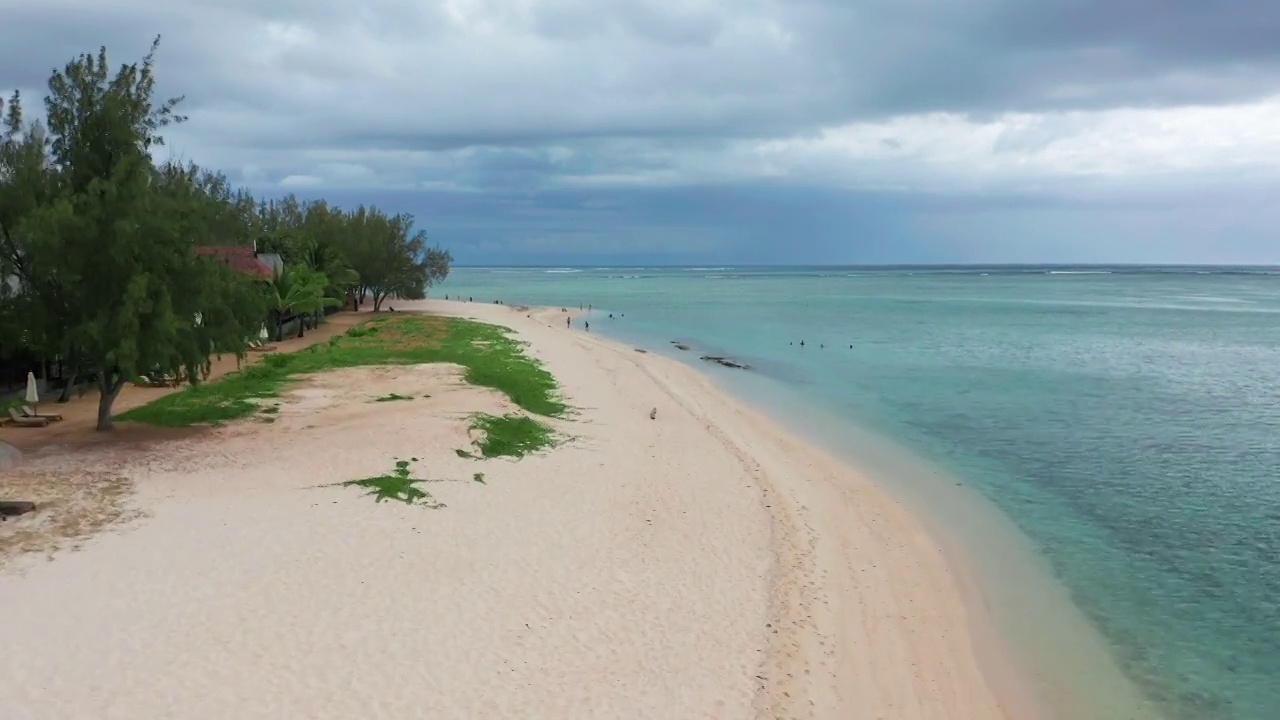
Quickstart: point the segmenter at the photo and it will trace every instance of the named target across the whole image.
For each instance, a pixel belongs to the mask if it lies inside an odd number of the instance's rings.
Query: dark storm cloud
[[[1110,47],[1132,50],[1137,56],[1153,60],[1165,60],[1174,64],[1255,63],[1273,64],[1280,55],[1277,34],[1280,30],[1280,4],[1258,0],[1235,2],[1207,2],[1203,0],[1052,0],[1030,3],[1008,0],[987,26],[1002,44],[1052,50],[1059,49]]]
[[[995,236],[1035,227],[1034,217],[1054,218],[1054,240],[1085,252],[1093,240],[1069,229],[1088,207],[1141,235],[1164,224],[1131,220],[1140,210],[1107,208],[1104,193],[1076,191],[1092,183],[1114,190],[1149,183],[1170,198],[1170,172],[1185,180],[1267,165],[1280,146],[1266,107],[1243,119],[1207,115],[1131,117],[1122,108],[1169,109],[1271,101],[1280,89],[1280,3],[1131,0],[372,0],[119,0],[0,0],[0,87],[41,91],[51,68],[105,43],[114,63],[138,59],[156,33],[164,35],[158,63],[161,94],[185,94],[191,122],[169,133],[176,156],[216,167],[267,192],[304,187],[431,208],[431,227],[455,233],[457,241],[518,257],[619,252],[688,258],[728,251],[776,262],[778,233],[804,239],[805,260],[896,261],[924,251],[923,232],[939,257],[963,260],[986,231],[992,247],[1014,248]],[[1229,194],[1202,215],[1222,218]],[[1193,194],[1180,212],[1199,206]]]
[[[764,136],[907,112],[954,111],[973,113],[1246,99],[1276,92],[1280,66],[1280,4],[1265,2],[998,0],[954,3],[937,0],[750,0],[746,2],[680,2],[673,0],[546,0],[527,5],[507,2],[462,3],[478,18],[525,40],[472,36],[466,49],[450,44],[456,30],[443,3],[246,2],[241,0],[97,2],[90,0],[27,3],[5,0],[0,37],[0,82],[10,86],[38,87],[55,64],[105,43],[122,59],[136,55],[154,32],[167,35],[161,64],[166,86],[187,93],[191,108],[234,102],[268,113],[305,105],[314,122],[262,134],[261,142],[320,143],[375,136],[396,147],[426,147],[605,134]],[[271,22],[289,24],[313,39],[270,52],[274,39],[260,30]],[[389,52],[381,75],[361,56],[380,48]],[[423,109],[417,118],[379,107],[395,101]],[[536,50],[518,47],[533,42],[552,43]]]
[[[1194,264],[1221,262],[1243,264],[1280,262],[1272,233],[1280,217],[1272,201],[1280,182],[1243,192],[1239,188],[1187,191],[1158,199],[1120,194],[1099,201],[1010,194],[969,197],[928,197],[892,192],[846,193],[765,185],[707,188],[464,194],[429,192],[327,193],[323,196],[341,203],[369,202],[414,212],[435,242],[444,242],[462,265],[642,265],[767,264],[1050,263],[1163,262]],[[1184,233],[1189,226],[1198,232],[1193,238]]]
[[[445,239],[458,262],[465,264],[700,264],[731,260],[740,263],[819,263],[902,262],[925,252],[929,244],[909,235],[904,224],[911,211],[912,199],[885,193],[851,197],[846,193],[768,185],[740,185],[711,188],[656,188],[632,190],[457,193],[383,191],[376,193],[323,195],[340,203],[370,202],[413,212],[428,230],[429,238]]]

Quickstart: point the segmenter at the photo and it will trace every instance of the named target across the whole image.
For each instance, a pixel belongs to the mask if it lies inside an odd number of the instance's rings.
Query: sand
[[[976,660],[969,612],[939,548],[906,510],[880,488],[717,389],[707,377],[676,361],[566,329],[560,311],[518,312],[499,306],[432,301],[396,307],[465,315],[514,327],[558,379],[576,415],[553,423],[566,441],[557,449],[518,461],[463,459],[469,413],[512,410],[503,396],[464,384],[454,366],[359,368],[316,375],[284,397],[275,422],[251,421],[143,442],[44,446],[26,436],[23,465],[0,478],[0,492],[70,483],[84,488],[35,515],[0,524],[0,700],[5,718],[659,718],[853,718],[981,720],[1021,716],[1002,709]],[[437,510],[374,501],[336,482],[386,473],[397,459],[413,459],[414,475],[440,481],[425,486],[447,507]],[[415,395],[413,401],[374,403],[371,398],[391,392]],[[55,514],[85,514],[72,528]]]

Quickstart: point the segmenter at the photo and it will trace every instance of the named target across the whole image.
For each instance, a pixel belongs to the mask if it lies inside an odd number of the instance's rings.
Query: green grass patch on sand
[[[344,482],[340,485],[367,488],[367,495],[373,495],[376,503],[388,500],[396,500],[409,505],[417,504],[432,509],[443,509],[446,505],[437,501],[431,494],[417,487],[417,483],[428,482],[412,477],[409,467],[410,462],[406,460],[397,460],[391,474]]]
[[[400,313],[380,316],[333,339],[298,352],[269,354],[257,363],[211,382],[189,387],[118,415],[116,419],[172,427],[219,423],[250,416],[260,411],[263,399],[278,397],[287,384],[300,375],[356,366],[419,364],[445,362],[465,367],[465,381],[502,392],[520,408],[536,415],[563,416],[568,409],[558,396],[555,379],[540,363],[524,354],[522,345],[507,328],[463,319]]]
[[[479,433],[480,437],[474,443],[480,456],[486,458],[503,457],[520,458],[555,444],[555,438],[551,428],[535,419],[522,414],[513,413],[502,416],[479,414],[473,417],[471,429]],[[459,451],[458,455],[472,457],[467,453]]]

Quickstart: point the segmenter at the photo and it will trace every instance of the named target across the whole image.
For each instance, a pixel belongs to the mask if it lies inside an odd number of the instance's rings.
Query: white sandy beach
[[[768,718],[921,720],[1023,718],[1022,709],[1002,708],[978,664],[966,605],[938,547],[906,510],[882,490],[721,391],[695,369],[566,327],[560,311],[514,312],[510,307],[430,301],[396,306],[473,317],[513,327],[556,377],[575,416],[552,424],[569,440],[557,449],[518,461],[461,459],[469,413],[511,409],[503,396],[463,384],[456,368],[440,365],[346,370],[318,375],[288,394],[275,424],[248,421],[142,450],[88,449],[66,456],[54,446],[31,454],[16,472],[39,473],[50,482],[89,470],[123,477],[122,521],[73,548],[0,560],[0,717],[7,719],[462,718]],[[444,480],[428,487],[448,507],[437,510],[374,501],[336,482],[386,473],[397,459],[418,458],[415,475]],[[0,539],[47,522],[38,515],[0,524]],[[392,391],[431,397],[411,402],[370,403],[369,398]]]

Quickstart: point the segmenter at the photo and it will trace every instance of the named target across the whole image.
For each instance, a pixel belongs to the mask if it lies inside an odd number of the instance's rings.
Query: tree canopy
[[[259,247],[279,253],[287,265],[305,265],[327,277],[329,296],[338,297],[348,291],[354,292],[359,303],[371,298],[377,312],[387,298],[422,299],[428,288],[447,277],[452,258],[447,251],[438,247],[427,247],[426,232],[414,229],[415,218],[406,213],[391,215],[375,207],[360,206],[351,211],[344,211],[321,200],[304,204],[291,195],[278,201],[261,203],[257,209]]]
[[[151,152],[164,144],[163,130],[187,119],[176,112],[183,98],[156,99],[154,68],[159,37],[141,61],[110,70],[105,49],[77,57],[49,78],[44,123],[25,121],[23,99],[15,92],[3,108],[4,120],[0,135],[0,302],[0,342],[66,360],[73,371],[96,374],[100,395],[98,427],[110,427],[112,404],[126,381],[148,374],[172,375],[197,383],[215,355],[243,353],[272,316],[278,322],[287,314],[318,318],[326,308],[343,305],[349,292],[361,300],[371,294],[377,311],[388,296],[421,298],[429,286],[447,276],[450,258],[446,250],[426,247],[425,232],[415,230],[413,217],[361,206],[348,212],[321,201],[259,200],[246,190],[232,188],[224,175],[192,165],[154,162]],[[280,255],[286,269],[273,279],[250,277],[212,256],[195,252],[199,246],[240,246]]]

